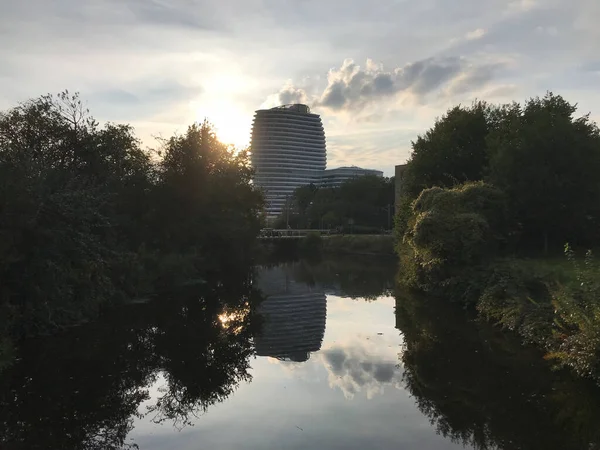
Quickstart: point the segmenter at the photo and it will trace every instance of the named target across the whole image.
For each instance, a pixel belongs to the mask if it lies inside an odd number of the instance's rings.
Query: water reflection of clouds
[[[364,392],[368,400],[379,394],[383,394],[386,387],[402,388],[402,369],[398,366],[397,361],[387,359],[382,355],[374,356],[368,352],[366,347],[357,346],[344,348],[336,346],[320,353],[324,365],[328,372],[329,385],[333,388],[339,388],[347,399],[352,399],[358,392]]]
[[[403,389],[402,376],[403,370],[398,361],[397,348],[384,347],[387,352],[377,343],[369,344],[370,341],[363,342],[356,340],[352,342],[335,344],[314,354],[314,358],[309,361],[301,363],[296,362],[282,361],[272,358],[267,358],[269,363],[275,366],[288,377],[310,383],[327,383],[331,389],[338,390],[349,400],[362,393],[369,400],[378,395],[383,395],[386,388]]]

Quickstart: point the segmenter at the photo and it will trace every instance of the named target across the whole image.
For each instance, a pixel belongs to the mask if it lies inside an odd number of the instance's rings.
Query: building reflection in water
[[[295,281],[292,275],[293,265],[284,265],[277,267],[258,269],[256,285],[266,297],[257,310],[263,318],[263,324],[260,332],[255,338],[256,355],[261,356],[266,356],[288,361],[302,362],[308,360],[311,353],[320,350],[325,331],[327,310],[325,293],[322,288]]]

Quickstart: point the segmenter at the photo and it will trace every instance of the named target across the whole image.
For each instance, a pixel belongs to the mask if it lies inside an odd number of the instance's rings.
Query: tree
[[[487,138],[490,158],[489,180],[508,194],[513,217],[521,225],[523,242],[535,242],[547,252],[549,247],[561,248],[566,241],[589,245],[598,239],[600,223],[600,183],[597,178],[600,171],[600,135],[597,125],[589,119],[589,114],[575,119],[576,106],[549,92],[544,98],[533,98],[527,101],[523,107],[516,103],[504,106],[497,112],[495,125]]]
[[[26,102],[0,114],[0,322],[0,332],[18,336],[50,331],[94,318],[103,306],[143,294],[147,295],[160,288],[200,276],[220,264],[235,265],[247,260],[260,227],[261,194],[251,185],[252,171],[246,151],[236,152],[219,142],[208,123],[191,126],[185,136],[174,136],[165,142],[163,160],[154,163],[143,149],[130,126],[109,123],[101,127],[88,113],[78,96],[65,92],[55,97],[48,95]]]
[[[423,189],[435,186],[444,187],[449,187],[469,181],[478,181],[483,179],[488,159],[486,139],[488,132],[488,119],[494,108],[484,102],[476,102],[470,107],[457,106],[451,109],[440,119],[436,120],[434,126],[412,143],[413,150],[404,176],[403,187],[405,194],[414,199]]]
[[[293,204],[289,220],[290,225],[311,228],[342,226],[347,226],[350,219],[355,225],[354,229],[362,229],[368,232],[376,232],[382,228],[388,228],[393,215],[394,197],[394,180],[377,176],[367,175],[348,180],[339,187],[316,187],[312,184],[298,188],[294,193]],[[286,223],[285,217],[281,217],[277,223]]]
[[[0,247],[0,273],[3,283],[0,293],[0,304],[17,322],[22,315],[27,317],[14,332],[21,333],[40,332],[78,322],[94,315],[101,304],[115,298],[118,289],[135,290],[131,283],[125,282],[120,286],[118,277],[111,279],[111,272],[120,273],[116,268],[128,256],[129,248],[123,236],[131,235],[131,224],[124,218],[136,204],[135,191],[146,189],[149,161],[128,127],[109,125],[102,128],[87,113],[78,97],[65,92],[56,97],[46,96],[27,102],[0,114],[0,235],[3,243]]]
[[[198,252],[215,257],[222,255],[229,262],[235,256],[247,255],[251,243],[261,228],[260,213],[263,203],[262,195],[251,183],[253,172],[250,166],[247,152],[234,153],[233,149],[219,142],[211,125],[206,120],[203,124],[190,126],[185,135],[172,137],[163,145],[164,158],[158,167],[159,181],[157,189],[160,198],[156,220],[162,224],[162,246],[183,251],[195,248]]]

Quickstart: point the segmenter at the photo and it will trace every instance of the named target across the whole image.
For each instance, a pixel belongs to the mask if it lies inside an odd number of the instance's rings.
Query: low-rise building
[[[319,183],[321,187],[325,187],[336,188],[341,186],[345,182],[352,179],[368,175],[383,177],[383,171],[372,169],[366,169],[355,166],[350,166],[348,167],[340,167],[338,168],[325,170],[321,176],[320,183]]]

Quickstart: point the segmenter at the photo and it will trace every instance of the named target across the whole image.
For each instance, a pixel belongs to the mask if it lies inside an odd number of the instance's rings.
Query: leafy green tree
[[[469,181],[478,181],[483,179],[488,162],[486,138],[489,130],[488,117],[494,109],[484,102],[476,102],[470,107],[457,106],[451,109],[440,119],[436,120],[434,126],[412,143],[413,150],[408,163],[403,182],[403,191],[410,197],[414,199],[424,189],[435,186],[444,187],[449,187]]]
[[[78,322],[94,315],[101,304],[115,297],[119,281],[110,277],[110,272],[119,272],[116,268],[128,255],[129,249],[122,237],[133,228],[124,218],[135,203],[136,192],[147,188],[149,163],[147,156],[140,149],[129,128],[111,125],[101,128],[87,113],[78,97],[65,92],[56,97],[46,96],[24,103],[0,115],[0,236],[3,243],[0,247],[0,270],[4,281],[0,294],[1,306],[14,317],[28,317],[19,331],[24,333],[37,332]]]
[[[349,221],[355,223],[353,228],[376,232],[383,228],[388,229],[392,224],[394,201],[394,180],[370,175],[355,178],[347,181],[337,188],[323,187],[316,187],[312,185],[302,186],[294,192],[292,207],[288,218],[285,211],[277,222],[280,226],[289,222],[291,227],[319,228],[323,227],[328,228],[342,226],[348,227]]]
[[[523,235],[523,243],[534,242],[547,252],[549,247],[561,248],[567,240],[581,245],[596,242],[600,225],[600,184],[597,177],[600,172],[600,133],[596,124],[589,119],[589,114],[575,119],[576,105],[572,105],[560,96],[548,93],[544,98],[531,98],[522,106],[515,103],[498,110],[496,123],[487,139],[490,157],[490,181],[508,193],[513,216],[520,225]]]

